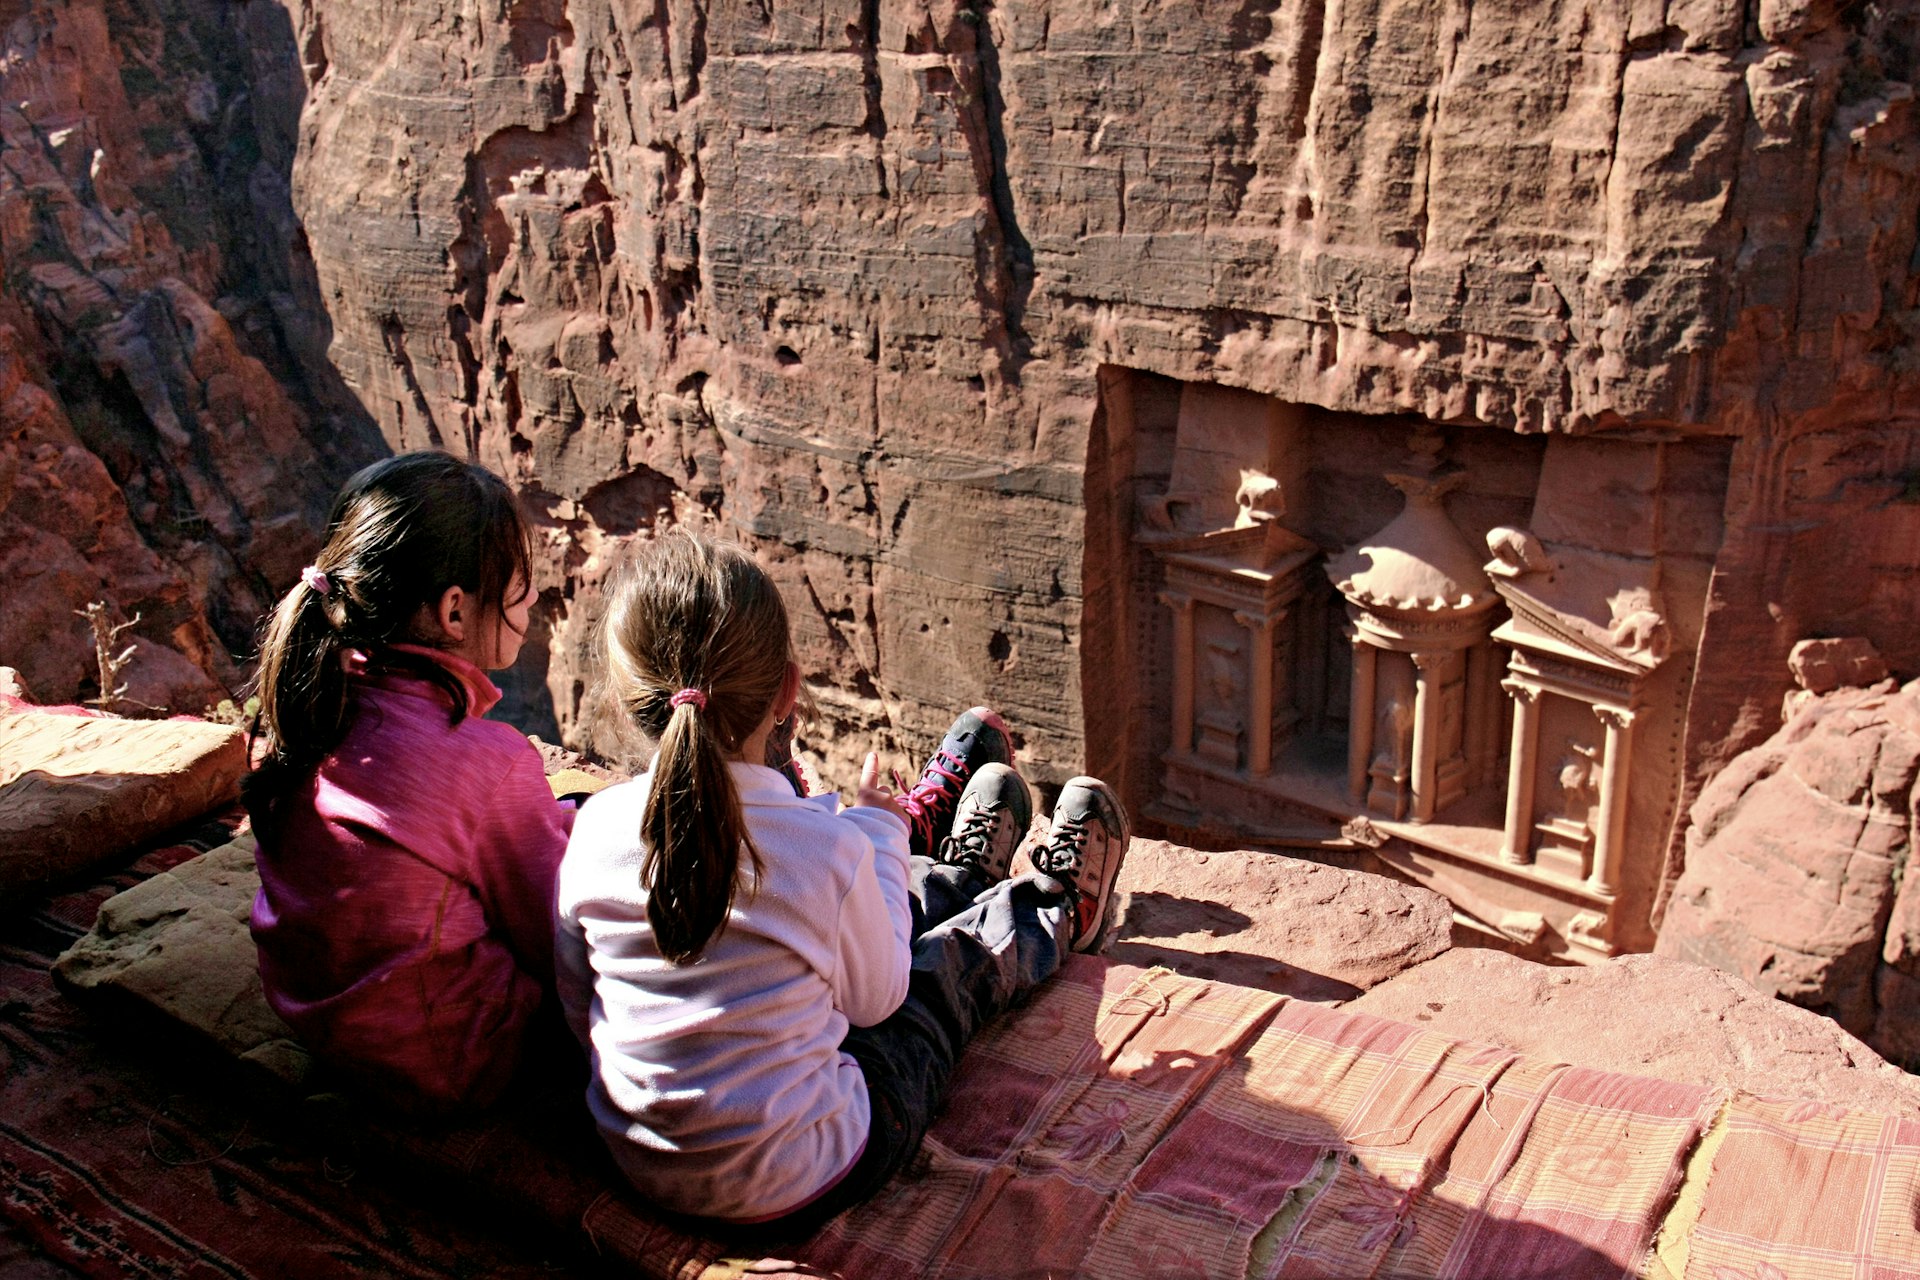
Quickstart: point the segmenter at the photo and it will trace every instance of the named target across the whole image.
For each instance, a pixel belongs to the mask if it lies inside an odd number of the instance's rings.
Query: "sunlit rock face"
[[[208,0],[46,0],[8,8],[0,58],[0,267],[0,653],[49,702],[97,694],[93,639],[75,610],[104,598],[116,623],[138,616],[123,708],[198,712],[243,678],[256,618],[312,550],[330,491],[349,466],[381,448],[367,416],[325,364],[326,326],[286,182],[304,89],[287,14],[273,6]]]
[[[1686,870],[1676,885],[1658,945],[1659,953],[1734,972],[1766,992],[1827,1014],[1893,1061],[1920,1070],[1920,855],[1913,838],[1920,811],[1920,681],[1898,689],[1890,679],[1805,694],[1795,699],[1785,724],[1762,745],[1740,755],[1714,778],[1692,810]]]
[[[1518,942],[1578,958],[1646,948],[1685,855],[1685,815],[1705,778],[1776,724],[1790,646],[1807,635],[1864,635],[1898,674],[1920,672],[1920,522],[1916,414],[1914,18],[1905,7],[1711,0],[1521,4],[659,3],[310,0],[289,9],[308,90],[292,177],[341,376],[392,446],[468,450],[513,478],[541,522],[547,660],[514,691],[520,711],[580,743],[595,738],[586,637],[618,548],[668,524],[711,524],[752,544],[780,577],[823,714],[808,742],[839,761],[869,742],[929,745],[956,706],[992,701],[1023,730],[1023,768],[1045,783],[1087,767],[1115,778],[1140,813],[1179,811],[1174,639],[1154,537],[1234,533],[1326,603],[1316,652],[1332,651],[1354,597],[1329,598],[1317,557],[1338,561],[1401,509],[1388,477],[1422,429],[1424,468],[1469,478],[1431,495],[1493,565],[1501,599],[1438,664],[1402,635],[1369,694],[1379,722],[1359,749],[1343,667],[1316,676],[1335,800],[1287,782],[1296,725],[1272,683],[1235,674],[1249,651],[1200,637],[1190,698],[1269,702],[1203,726],[1196,810],[1228,808],[1240,834],[1370,815],[1467,831],[1434,852],[1456,904]],[[1515,769],[1503,664],[1552,645],[1591,647],[1599,676],[1540,714],[1538,760]],[[1439,744],[1420,755],[1415,673],[1429,670]],[[1292,624],[1260,613],[1248,634],[1258,653]],[[1423,846],[1389,829],[1379,856]],[[1532,672],[1542,698],[1574,688]]]

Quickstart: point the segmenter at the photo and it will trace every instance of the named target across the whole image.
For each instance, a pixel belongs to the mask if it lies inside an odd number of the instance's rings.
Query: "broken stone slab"
[[[74,998],[93,1007],[147,1016],[157,1014],[192,1031],[214,1047],[285,1083],[297,1085],[307,1076],[311,1058],[265,1001],[248,921],[259,882],[254,860],[255,841],[250,834],[150,878],[104,902],[92,929],[55,961],[54,979]]]
[[[193,720],[137,721],[23,709],[0,713],[0,829],[7,837],[0,849],[0,904],[29,888],[78,872],[148,842],[157,834],[233,801],[248,764],[243,736],[237,728]]]
[[[1701,965],[1654,955],[1625,955],[1592,967],[1550,967],[1497,951],[1460,947],[1385,982],[1344,1007],[1421,1026],[1442,1035],[1500,1045],[1527,1055],[1682,1082],[1729,1086],[1762,1096],[1812,1098],[1854,1109],[1920,1119],[1920,1080],[1901,1071],[1830,1020],[1767,995],[1736,976]]]
[[[1120,873],[1121,920],[1108,953],[1116,962],[1146,966],[1161,964],[1189,976],[1221,980],[1318,1002],[1345,1001],[1451,948],[1451,908],[1439,894],[1383,877],[1259,851],[1202,852],[1161,840],[1135,839]]]

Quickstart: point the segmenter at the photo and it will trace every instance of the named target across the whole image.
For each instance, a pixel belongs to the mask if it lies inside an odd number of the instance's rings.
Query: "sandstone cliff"
[[[1755,736],[1788,644],[1819,626],[1872,635],[1897,669],[1917,669],[1912,430],[1915,162],[1908,9],[1762,0],[1378,5],[938,3],[524,0],[499,8],[305,0],[293,9],[310,90],[294,181],[346,379],[394,444],[471,448],[533,496],[554,539],[543,587],[555,618],[551,686],[562,725],[580,725],[581,634],[608,549],[663,519],[715,519],[773,557],[796,602],[806,662],[838,726],[929,738],[955,700],[993,698],[1024,726],[1037,773],[1059,777],[1136,728],[1109,710],[1141,659],[1102,617],[1103,510],[1126,477],[1083,493],[1100,428],[1103,368],[1252,388],[1292,402],[1529,432],[1657,428],[1736,441],[1727,522],[1685,732],[1689,786]],[[1861,573],[1824,570],[1841,547]]]
[[[286,184],[304,89],[285,12],[273,6],[194,0],[48,0],[9,8],[0,68],[0,419],[0,655],[20,668],[37,695],[55,701],[94,693],[93,645],[74,609],[104,597],[125,617],[140,616],[128,694],[137,701],[197,713],[242,678],[256,618],[310,552],[331,491],[346,467],[378,450],[370,420],[326,364],[327,328]]]
[[[612,554],[664,522],[711,522],[752,542],[781,577],[825,717],[812,746],[926,745],[958,703],[994,701],[1024,730],[1023,766],[1043,783],[1091,766],[1143,802],[1167,732],[1146,689],[1168,680],[1164,635],[1135,614],[1143,477],[1165,466],[1119,408],[1202,383],[1309,409],[1367,463],[1409,421],[1444,422],[1454,448],[1539,477],[1493,503],[1578,507],[1582,556],[1681,545],[1701,566],[1642,756],[1673,760],[1674,785],[1628,806],[1657,855],[1620,886],[1614,943],[1640,947],[1685,861],[1685,815],[1707,777],[1767,733],[1793,642],[1810,633],[1869,636],[1897,674],[1920,672],[1915,227],[1920,210],[1912,6],[1788,0],[1160,4],[517,0],[503,6],[351,0],[43,0],[14,15],[0,113],[1,326],[0,542],[11,587],[0,638],[42,697],[81,687],[85,652],[71,608],[109,589],[192,700],[231,678],[255,615],[311,547],[317,510],[346,466],[381,449],[445,445],[512,476],[541,524],[545,617],[509,702],[524,725],[596,741],[585,641]],[[1606,539],[1622,494],[1652,523]],[[1677,475],[1637,475],[1638,458],[1681,459]],[[1525,462],[1541,436],[1580,448]]]

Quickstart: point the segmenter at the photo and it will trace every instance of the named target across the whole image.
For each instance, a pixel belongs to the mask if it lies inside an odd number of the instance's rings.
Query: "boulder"
[[[1791,719],[1811,699],[1843,687],[1869,688],[1889,678],[1888,666],[1871,641],[1863,637],[1807,639],[1795,644],[1788,654],[1788,666],[1798,688],[1786,694],[1782,709],[1783,722]]]
[[[1299,999],[1334,1002],[1347,999],[1448,950],[1451,944],[1451,910],[1445,898],[1427,890],[1379,876],[1257,851],[1202,852],[1164,841],[1135,839],[1120,875],[1121,919],[1108,953],[1119,963],[1167,966],[1185,974],[1280,992]]]
[[[1769,996],[1743,980],[1721,971],[1656,955],[1626,955],[1593,967],[1551,967],[1492,950],[1457,948],[1379,985],[1344,1007],[1415,1024],[1447,1036],[1491,1043],[1527,1054],[1608,1070],[1737,1088],[1759,1095],[1812,1098],[1850,1108],[1920,1119],[1920,1083],[1827,1019]]]
[[[1685,869],[1676,883],[1655,952],[1727,970],[1769,993],[1833,1017],[1848,1030],[1905,1061],[1920,1047],[1904,1028],[1920,1017],[1920,984],[1880,975],[1890,965],[1904,979],[1920,978],[1920,885],[1916,885],[1912,834],[1920,769],[1920,682],[1901,689],[1840,687],[1802,702],[1790,721],[1765,743],[1735,758],[1704,790],[1692,809]]]
[[[72,994],[94,1005],[138,1015],[158,1014],[189,1029],[220,1050],[291,1084],[305,1077],[311,1058],[265,1002],[248,922],[258,884],[252,836],[244,836],[112,897],[102,907],[91,931],[59,958],[54,967],[55,979]]]
[[[155,835],[233,801],[248,764],[243,736],[236,728],[195,720],[135,721],[24,709],[0,714],[0,829],[9,837],[0,848],[0,903],[28,888],[84,869],[150,841]]]

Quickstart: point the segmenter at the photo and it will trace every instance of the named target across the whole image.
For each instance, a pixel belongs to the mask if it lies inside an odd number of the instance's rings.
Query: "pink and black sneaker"
[[[960,798],[973,777],[987,764],[1012,764],[1013,746],[1007,724],[997,713],[982,705],[961,713],[927,763],[915,785],[899,801],[909,816],[911,853],[935,858],[952,830]]]

